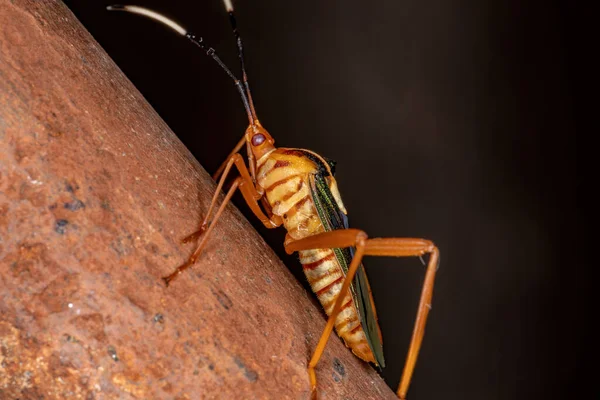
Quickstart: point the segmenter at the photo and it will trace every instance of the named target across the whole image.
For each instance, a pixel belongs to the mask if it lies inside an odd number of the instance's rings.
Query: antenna
[[[242,41],[241,36],[237,28],[237,23],[235,18],[233,5],[231,0],[223,0],[226,10],[229,16],[230,23],[235,37],[238,50],[238,55],[240,62],[242,73],[242,78],[246,91],[246,93],[250,107],[251,112],[254,119],[257,120],[256,112],[255,109],[250,90],[245,65],[243,53],[243,45]]]
[[[213,48],[205,44],[203,38],[199,37],[183,28],[183,27],[174,21],[152,10],[138,6],[126,5],[113,5],[106,8],[110,11],[123,11],[144,16],[159,22],[170,28],[179,34],[185,37],[201,49],[217,63],[234,82],[239,93],[240,93],[248,118],[251,125],[257,120],[253,105],[251,100],[246,77],[242,62],[242,70],[244,74],[245,91],[240,81],[223,62],[218,56]],[[239,43],[240,55],[240,59],[242,59],[241,52],[241,39]]]

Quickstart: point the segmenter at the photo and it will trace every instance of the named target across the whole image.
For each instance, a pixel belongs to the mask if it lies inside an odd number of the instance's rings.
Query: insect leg
[[[163,278],[163,279],[168,287],[171,281],[184,271],[195,263],[199,257],[216,222],[220,216],[228,202],[229,202],[235,191],[239,186],[242,179],[238,177],[233,183],[217,212],[208,229],[199,231],[200,234],[205,233],[205,234],[201,241],[196,248],[196,249],[186,262],[181,265],[171,274]]]
[[[267,216],[258,204],[258,200],[264,196],[258,192],[254,185],[254,182],[244,162],[243,157],[239,154],[234,154],[231,158],[231,162],[235,164],[241,176],[242,180],[240,183],[239,187],[246,202],[257,218],[268,228],[274,228],[279,227],[282,223],[282,218],[269,212]],[[225,180],[222,177],[222,182]]]
[[[281,219],[277,216],[271,214],[267,217],[261,209],[256,205],[256,201],[262,197],[256,190],[252,179],[241,155],[237,153],[231,155],[224,164],[224,170],[208,210],[207,214],[203,220],[199,230],[184,238],[181,242],[187,243],[200,237],[206,231],[208,224],[219,194],[232,167],[236,166],[243,180],[240,184],[240,188],[247,203],[254,213],[267,228],[273,228],[281,225]],[[245,140],[240,141],[243,147]]]
[[[355,229],[347,229],[328,232],[308,237],[297,241],[292,241],[288,235],[284,244],[286,252],[290,254],[296,251],[320,248],[332,248],[356,246],[356,252],[349,268],[345,279],[332,311],[314,352],[308,365],[308,371],[311,387],[311,399],[317,399],[316,391],[317,387],[315,368],[323,352],[330,335],[333,330],[336,319],[339,313],[353,277],[357,269],[361,262],[367,237],[366,233]]]
[[[424,335],[428,314],[431,308],[434,282],[439,263],[439,249],[430,241],[422,239],[398,238],[377,238],[371,239],[367,242],[366,255],[381,256],[421,256],[427,253],[430,254],[419,303],[415,324],[400,383],[397,390],[397,394],[400,399],[405,399],[414,370],[418,355]]]
[[[402,238],[383,238],[367,239],[367,235],[362,231],[354,229],[347,229],[327,232],[312,236],[296,241],[287,240],[285,244],[286,252],[291,253],[301,250],[320,248],[338,248],[356,246],[356,251],[337,299],[335,305],[309,364],[308,368],[313,396],[316,392],[316,377],[314,369],[322,354],[342,305],[341,304],[347,293],[363,255],[404,257],[409,256],[421,256],[429,252],[430,255],[410,345],[401,380],[397,392],[400,399],[405,399],[412,376],[424,334],[427,317],[431,306],[433,287],[439,259],[439,252],[436,246],[430,241],[422,239]]]
[[[199,230],[191,234],[183,239],[181,243],[187,243],[200,237],[205,231],[208,225],[209,220],[217,200],[218,196],[221,191],[225,181],[231,169],[234,164],[236,159],[236,155],[239,156],[238,152],[231,154],[219,169],[223,168],[222,174],[210,204],[208,211],[201,224]],[[243,145],[243,141],[239,142]],[[238,147],[236,144],[236,148]],[[219,174],[221,173],[217,171]]]
[[[257,202],[262,196],[257,191],[246,167],[243,159],[240,154],[234,154],[228,161],[217,187],[207,214],[202,223],[199,231],[196,232],[184,239],[185,242],[203,235],[202,239],[193,253],[187,261],[181,265],[171,274],[163,278],[167,285],[177,276],[196,262],[206,244],[211,232],[234,193],[239,188],[245,200],[252,211],[263,223],[268,228],[274,228],[279,226],[282,222],[280,217],[274,215],[268,216],[263,212]],[[233,165],[236,166],[241,176],[235,179],[232,185],[228,191],[223,201],[212,220],[210,218],[222,187]]]
[[[212,175],[213,180],[217,181],[223,172],[227,165],[233,155],[238,153],[245,143],[246,141],[246,137],[244,136],[236,145],[224,162],[220,165],[216,172]]]

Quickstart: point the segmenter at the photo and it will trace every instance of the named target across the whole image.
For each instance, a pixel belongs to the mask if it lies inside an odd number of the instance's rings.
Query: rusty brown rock
[[[194,230],[206,209],[215,184],[186,149],[64,5],[56,1],[0,1],[0,399],[119,399],[308,398],[307,361],[325,323],[322,312],[235,208],[229,207],[199,263],[167,289],[160,278],[184,260],[192,249],[180,245],[179,238]],[[395,398],[373,369],[356,358],[334,336],[317,371],[322,398],[341,399]]]

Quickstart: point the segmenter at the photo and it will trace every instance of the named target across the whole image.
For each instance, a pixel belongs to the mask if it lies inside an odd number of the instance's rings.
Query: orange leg
[[[182,240],[184,244],[196,239],[203,235],[207,228],[212,213],[216,204],[218,196],[233,165],[237,167],[244,182],[239,184],[246,201],[253,212],[267,228],[274,228],[281,225],[281,219],[269,212],[267,217],[257,204],[257,200],[263,198],[256,190],[247,168],[241,155],[237,153],[230,156],[224,164],[223,173],[217,187],[206,216],[203,220],[199,230],[186,237]],[[224,203],[229,202],[228,198]]]
[[[250,208],[256,216],[268,228],[275,228],[281,225],[281,218],[275,215],[267,216],[259,206],[258,201],[262,196],[257,191],[251,178],[241,155],[236,153],[230,157],[225,167],[207,213],[201,225],[200,230],[185,238],[183,241],[187,242],[203,235],[202,239],[189,259],[168,276],[163,278],[167,285],[177,276],[196,262],[205,246],[210,235],[216,223],[235,192],[235,190],[239,188],[245,200]],[[210,220],[220,192],[227,177],[234,164],[238,169],[240,176],[234,180],[223,201],[212,220]]]
[[[228,162],[234,154],[238,153],[243,146],[246,142],[246,138],[244,135],[240,141],[239,141],[231,152],[225,160],[220,166],[217,170],[212,176],[213,180],[217,181],[225,169]]]
[[[236,145],[225,160],[213,175],[212,178],[216,181],[224,170],[229,160],[232,156],[240,151],[244,144],[246,144],[247,155],[250,169],[250,174],[254,182],[256,178],[255,164],[255,160],[254,156],[252,152],[250,142],[246,139],[245,135]]]
[[[314,369],[323,353],[324,349],[342,305],[343,300],[348,292],[351,283],[364,255],[401,257],[408,256],[421,256],[429,252],[430,255],[411,341],[404,369],[397,393],[400,399],[405,399],[412,376],[424,334],[426,322],[431,305],[433,286],[439,259],[439,252],[437,248],[432,242],[422,239],[400,238],[382,238],[368,239],[365,232],[355,229],[346,229],[322,233],[296,241],[287,240],[285,244],[286,253],[290,254],[296,251],[323,248],[341,248],[355,246],[356,251],[331,314],[308,366],[312,395],[316,399],[316,375]]]

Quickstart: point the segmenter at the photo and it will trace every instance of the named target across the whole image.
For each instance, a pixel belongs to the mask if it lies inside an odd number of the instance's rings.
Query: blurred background
[[[246,62],[259,118],[281,147],[306,147],[338,162],[337,177],[352,227],[364,229],[372,237],[402,236],[423,237],[435,241],[441,250],[441,265],[436,283],[432,311],[410,393],[410,399],[563,399],[590,393],[593,369],[584,363],[591,352],[591,269],[583,255],[585,250],[577,192],[583,180],[577,173],[574,91],[576,72],[572,9],[546,1],[384,0],[368,5],[363,1],[293,2],[262,0],[236,3],[236,12],[246,51]],[[231,80],[197,48],[162,26],[138,16],[104,11],[110,1],[68,0],[69,7],[209,172],[214,172],[243,134],[248,121]],[[417,259],[370,258],[365,261],[383,331],[387,367],[381,375],[395,389],[403,367],[425,269]],[[136,0],[135,4],[159,10],[206,39],[234,72],[238,71],[235,43],[221,1],[183,2]],[[238,197],[236,203],[307,289],[297,258],[283,253],[284,230],[266,231]]]

